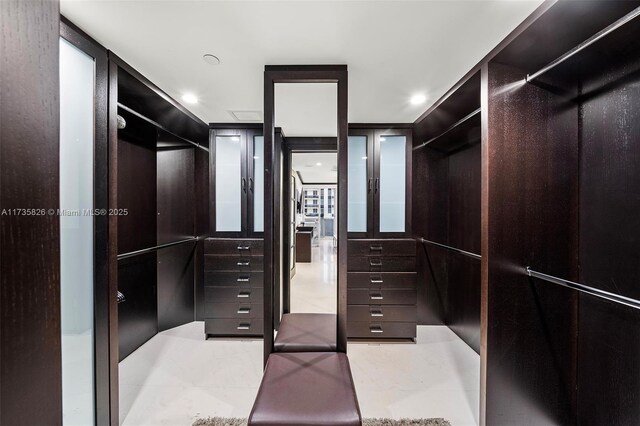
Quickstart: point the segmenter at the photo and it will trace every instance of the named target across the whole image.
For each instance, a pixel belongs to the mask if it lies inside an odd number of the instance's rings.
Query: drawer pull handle
[[[382,278],[371,278],[370,281],[373,284],[382,284],[384,282]]]
[[[242,324],[241,324],[237,326],[237,329],[240,330],[248,330],[250,329],[250,325]]]
[[[382,317],[384,316],[382,312],[383,311],[371,311],[371,317]]]
[[[249,282],[250,280],[250,278],[246,277],[242,278],[244,277],[239,277],[238,279],[237,277],[237,282]]]
[[[238,293],[237,296],[237,298],[248,298],[250,297],[250,293]]]
[[[382,261],[380,260],[376,261],[370,261],[370,266],[375,267],[381,267],[382,265]]]
[[[237,311],[238,314],[249,314],[250,312],[250,308],[239,308]]]
[[[381,246],[370,246],[370,251],[382,251],[383,249],[383,247]]]
[[[370,299],[373,300],[383,300],[383,296],[380,294],[372,294],[371,296],[370,294]]]
[[[370,331],[373,333],[383,333],[383,330],[381,326],[372,326],[371,328],[370,326]]]
[[[250,262],[237,262],[237,266],[249,266],[250,264]]]
[[[237,250],[241,251],[245,251],[250,250],[250,247],[248,246],[239,246],[238,245]]]

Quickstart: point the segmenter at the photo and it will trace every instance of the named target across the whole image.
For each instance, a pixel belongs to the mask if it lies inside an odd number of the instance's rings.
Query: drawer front
[[[253,256],[259,256],[263,255],[263,251],[264,243],[262,239],[205,239],[205,254],[228,255]]]
[[[416,289],[417,273],[413,272],[387,272],[383,273],[367,272],[348,272],[347,287],[350,288],[379,288]]]
[[[396,338],[416,338],[416,322],[370,322],[348,321],[347,328],[347,334],[349,338],[371,338],[375,339]]]
[[[348,305],[348,322],[404,322],[417,322],[417,312],[415,306],[380,305]]]
[[[416,264],[415,257],[410,257],[390,256],[386,257],[382,256],[350,256],[348,259],[348,272],[414,272],[416,269]]]
[[[257,271],[255,272],[263,271],[263,256],[243,256],[245,257],[235,256],[205,255],[205,271],[213,271],[250,272]]]
[[[209,319],[205,321],[205,334],[217,336],[236,336],[240,335],[259,336],[263,335],[264,330],[263,321],[262,319]]]
[[[244,303],[240,302],[238,303],[208,303],[204,305],[204,316],[207,318],[219,319],[217,318],[228,319],[263,319],[263,311],[264,305],[261,303]]]
[[[219,303],[248,303],[250,304],[263,302],[263,288],[241,287],[210,287],[206,286],[204,290],[204,304]]]
[[[348,256],[416,256],[416,242],[411,239],[387,239],[381,240],[367,239],[350,239],[348,242]]]
[[[205,286],[240,286],[263,287],[263,272],[231,272],[209,271],[205,273]]]
[[[388,290],[382,289],[378,290],[374,289],[347,289],[347,304],[352,305],[415,305],[417,301],[417,295],[416,290]]]

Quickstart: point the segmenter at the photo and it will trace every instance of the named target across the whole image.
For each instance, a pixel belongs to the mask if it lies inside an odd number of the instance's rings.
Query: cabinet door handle
[[[250,262],[237,262],[237,266],[250,266]]]
[[[368,179],[368,192],[371,192],[373,188],[372,187],[372,179]]]
[[[377,193],[379,188],[379,178],[376,178],[375,181],[375,193]]]
[[[249,308],[239,308],[237,311],[238,314],[249,314],[251,309]]]
[[[371,278],[370,281],[373,284],[382,284],[384,282],[382,278],[380,277],[378,278]]]
[[[236,281],[239,282],[249,282],[250,280],[250,278],[248,277],[238,277]]]
[[[370,261],[370,266],[375,267],[381,267],[382,265],[382,260],[375,261],[371,260]]]
[[[380,294],[371,294],[370,297],[371,300],[382,300],[385,298]]]
[[[246,189],[246,178],[243,177],[241,180],[241,184],[242,190],[245,194],[247,192]]]
[[[242,292],[237,294],[237,298],[249,298],[251,293],[250,292],[242,293]]]
[[[250,247],[248,246],[237,246],[237,250],[242,251],[246,251],[250,250]]]
[[[371,310],[370,313],[371,317],[382,317],[384,316],[382,311],[380,310]]]
[[[249,178],[249,190],[253,192],[253,178]]]
[[[237,326],[237,329],[240,330],[249,330],[250,328],[250,324],[241,324]]]
[[[380,253],[383,249],[383,247],[381,246],[370,246],[370,251],[380,251]]]
[[[375,326],[370,326],[370,331],[373,333],[383,333],[383,331],[382,326],[377,325]]]

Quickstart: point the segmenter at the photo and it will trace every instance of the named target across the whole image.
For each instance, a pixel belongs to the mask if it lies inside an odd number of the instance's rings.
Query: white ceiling
[[[335,152],[331,153],[325,152],[318,152],[314,153],[292,153],[292,171],[299,172],[304,183],[337,183],[337,155]]]
[[[349,122],[412,122],[534,10],[543,0],[499,1],[400,1],[308,1],[264,1],[62,0],[60,12],[106,47],[113,51],[177,100],[186,92],[194,92],[199,98],[199,104],[185,106],[206,122],[233,122],[229,110],[263,111],[263,70],[265,64],[347,64],[349,72]],[[308,136],[321,136],[308,131],[331,134],[331,129],[319,125],[314,116],[295,111],[290,117],[285,111],[278,113],[279,123],[287,135],[296,133],[301,129]],[[426,94],[427,103],[417,106],[409,104],[409,98],[416,93]],[[203,61],[202,55],[207,53],[219,56],[221,64],[213,67]],[[288,93],[287,104],[296,105],[304,93],[294,91]],[[325,108],[331,106],[325,96]]]

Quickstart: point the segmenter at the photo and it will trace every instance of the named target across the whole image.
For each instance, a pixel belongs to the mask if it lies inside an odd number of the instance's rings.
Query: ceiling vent
[[[261,111],[228,111],[235,120],[241,122],[262,122],[262,115]]]

